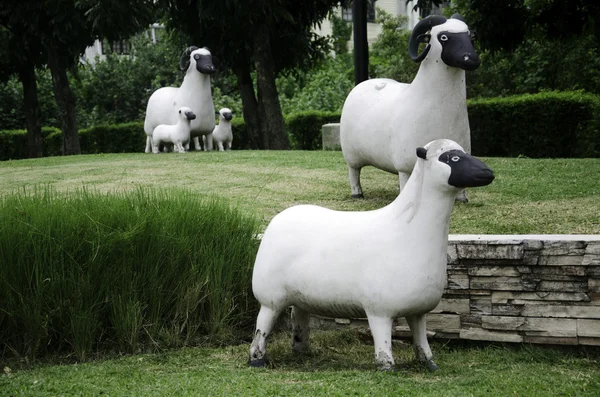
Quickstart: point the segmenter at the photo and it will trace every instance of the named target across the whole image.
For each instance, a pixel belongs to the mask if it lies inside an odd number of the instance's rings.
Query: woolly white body
[[[219,151],[230,150],[232,145],[233,137],[231,121],[231,110],[227,108],[224,108],[219,111],[219,124],[215,128],[213,132],[213,146],[217,147]]]
[[[212,133],[215,126],[215,111],[212,96],[210,75],[201,73],[196,68],[195,54],[210,55],[208,50],[201,48],[190,53],[190,61],[181,87],[164,87],[157,90],[153,93],[148,102],[144,127],[147,136],[146,153],[150,152],[152,145],[152,135],[155,128],[161,124],[174,124],[178,122],[177,110],[184,106],[190,108],[197,118],[191,122],[190,136],[194,141],[196,150],[200,150],[199,136],[208,135],[210,144],[204,150],[212,150]]]
[[[274,217],[265,232],[256,258],[252,282],[253,293],[261,305],[250,355],[250,363],[262,360],[266,351],[266,339],[278,314],[288,306],[293,305],[292,320],[295,335],[294,347],[301,351],[307,344],[309,313],[323,316],[352,318],[367,317],[374,336],[376,360],[385,369],[394,364],[391,352],[391,328],[393,319],[400,316],[406,317],[412,329],[418,356],[424,361],[430,361],[432,356],[426,337],[424,314],[436,307],[442,296],[446,278],[447,248],[449,221],[455,197],[459,189],[448,184],[451,168],[436,159],[441,153],[454,149],[463,150],[454,141],[439,140],[428,144],[428,161],[420,160],[407,184],[395,201],[381,209],[364,212],[340,212],[312,205],[301,205],[289,208]]]
[[[188,115],[191,109],[184,107],[179,109],[177,113],[178,119],[177,123],[173,125],[162,124],[157,126],[152,133],[152,150],[154,154],[159,153],[159,147],[161,143],[166,144],[173,144],[173,152],[185,152],[184,144],[185,145],[189,144],[191,127],[190,125],[193,120],[188,119]]]
[[[390,79],[372,79],[361,83],[352,90],[344,103],[340,124],[340,138],[343,154],[349,168],[351,189],[354,196],[361,196],[360,170],[363,166],[370,165],[392,173],[398,173],[400,177],[400,188],[402,189],[415,164],[414,148],[436,139],[447,138],[455,141],[470,153],[470,131],[467,112],[466,97],[465,70],[447,65],[440,58],[442,46],[434,37],[441,30],[455,32],[468,31],[467,27],[461,20],[449,19],[445,24],[432,27],[431,32],[431,49],[422,61],[414,81],[410,84],[400,83]]]

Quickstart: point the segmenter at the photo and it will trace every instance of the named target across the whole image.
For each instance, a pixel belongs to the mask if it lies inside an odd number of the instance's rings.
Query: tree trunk
[[[24,96],[24,110],[27,130],[28,146],[28,158],[34,158],[43,157],[44,153],[43,140],[41,128],[41,110],[38,99],[37,90],[37,84],[35,70],[35,66],[31,64],[20,69],[19,76],[21,82],[23,86]]]
[[[261,125],[258,113],[258,106],[255,94],[252,78],[248,69],[249,68],[236,68],[235,73],[238,80],[243,107],[243,114],[247,129],[249,142],[252,149],[268,149],[268,137],[264,134],[265,130],[261,126]]]
[[[80,142],[79,139],[76,118],[76,101],[70,86],[66,70],[66,63],[61,58],[55,45],[47,46],[48,54],[48,65],[50,69],[52,77],[55,99],[58,106],[63,138],[63,154],[68,155],[81,154]]]
[[[259,109],[260,114],[263,118],[264,124],[269,140],[269,149],[282,150],[290,149],[289,139],[285,128],[285,124],[282,113],[275,81],[275,71],[267,25],[263,24],[258,30],[253,39],[255,62],[257,73],[257,93]]]

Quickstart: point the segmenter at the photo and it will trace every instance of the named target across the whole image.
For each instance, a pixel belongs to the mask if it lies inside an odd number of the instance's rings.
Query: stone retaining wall
[[[448,249],[448,281],[441,303],[426,317],[429,337],[491,341],[578,345],[600,345],[600,235],[450,235]],[[312,318],[313,326],[322,327],[367,327],[366,319],[334,319]],[[406,337],[411,334],[404,319],[398,319],[394,326],[394,336]]]

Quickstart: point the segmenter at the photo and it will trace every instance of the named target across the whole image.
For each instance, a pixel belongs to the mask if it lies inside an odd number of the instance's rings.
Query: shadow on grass
[[[378,368],[374,359],[374,348],[372,342],[354,330],[344,330],[342,331],[315,331],[311,333],[310,347],[307,352],[294,352],[291,347],[291,333],[287,331],[281,331],[273,335],[268,347],[267,369],[283,371],[315,372],[322,371],[344,371],[377,372]],[[393,345],[393,353],[396,364],[394,372],[414,374],[425,374],[430,372],[425,366],[415,360],[412,346],[408,342],[394,340]]]

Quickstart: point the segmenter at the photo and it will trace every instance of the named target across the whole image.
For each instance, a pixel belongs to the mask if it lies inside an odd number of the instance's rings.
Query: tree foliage
[[[289,145],[277,92],[275,80],[279,73],[300,66],[306,67],[322,55],[326,42],[312,31],[314,24],[320,22],[334,6],[338,4],[340,0],[313,0],[309,2],[295,2],[280,0],[251,0],[243,2],[232,0],[190,0],[161,0],[160,4],[167,14],[166,23],[169,28],[176,30],[192,44],[209,47],[215,57],[221,61],[220,66],[231,70],[237,77],[243,104],[244,116],[255,148],[287,149]],[[251,74],[256,69],[256,88]]]
[[[12,60],[16,68],[8,74],[17,73],[24,87],[25,109],[31,109],[27,115],[28,129],[32,135],[37,135],[39,130],[39,106],[37,102],[35,68],[43,64],[51,70],[55,98],[59,109],[65,154],[80,154],[76,120],[76,101],[69,82],[68,71],[76,66],[86,47],[92,44],[96,38],[107,37],[113,39],[125,38],[154,22],[154,0],[148,0],[42,0],[36,1],[6,2],[0,10],[0,24],[3,29],[2,36],[8,35],[8,48],[0,47],[2,54]],[[10,46],[20,45],[23,51],[10,51]]]

